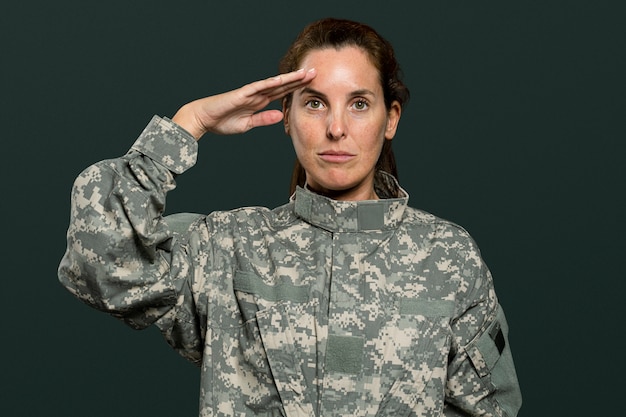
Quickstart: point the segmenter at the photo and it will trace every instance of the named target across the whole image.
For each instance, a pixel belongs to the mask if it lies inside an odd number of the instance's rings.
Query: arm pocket
[[[498,306],[498,311],[495,319],[484,333],[466,348],[467,353],[474,367],[481,378],[488,376],[494,368],[501,356],[507,346],[506,337],[506,322],[501,308]]]
[[[522,400],[521,393],[508,340],[508,327],[504,313],[499,305],[495,320],[483,335],[466,348],[467,353],[474,367],[484,383],[494,392],[494,399],[502,410],[504,416],[516,416],[521,406]]]

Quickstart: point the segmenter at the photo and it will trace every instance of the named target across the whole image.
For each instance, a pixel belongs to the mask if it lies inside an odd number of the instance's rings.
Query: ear
[[[289,130],[289,114],[290,106],[287,105],[287,98],[283,98],[282,102],[283,122],[284,127],[286,135],[290,135]]]
[[[398,126],[401,115],[402,109],[401,104],[397,101],[393,101],[388,112],[387,119],[387,125],[385,131],[385,139],[390,140],[394,137]]]

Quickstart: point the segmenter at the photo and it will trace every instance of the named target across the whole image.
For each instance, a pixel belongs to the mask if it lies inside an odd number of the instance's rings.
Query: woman
[[[170,120],[155,116],[126,156],[92,166],[80,175],[74,186],[67,252],[59,268],[60,281],[74,294],[92,306],[115,315],[137,329],[156,324],[173,347],[202,368],[201,415],[230,416],[238,415],[297,416],[473,415],[516,416],[521,400],[508,342],[506,322],[494,292],[491,277],[471,237],[462,228],[407,206],[408,197],[394,178],[395,168],[391,146],[407,96],[391,46],[368,26],[344,20],[324,19],[306,27],[281,61],[282,75],[253,83],[233,91],[188,103]],[[282,121],[293,142],[298,162],[294,172],[294,192],[288,204],[275,209],[247,208],[201,216],[185,214],[162,218],[166,192],[174,188],[174,178],[195,164],[197,141],[206,133],[231,134]],[[271,101],[283,98],[283,110],[263,110]]]

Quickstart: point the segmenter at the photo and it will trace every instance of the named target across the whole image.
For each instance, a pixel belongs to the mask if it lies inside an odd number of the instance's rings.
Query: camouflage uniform
[[[330,200],[300,187],[286,205],[273,209],[245,208],[203,216],[184,214],[162,217],[166,193],[175,187],[175,177],[195,164],[197,142],[173,122],[155,116],[126,156],[92,165],[79,176],[74,185],[67,251],[58,270],[61,282],[76,296],[96,308],[110,313],[137,329],[156,324],[177,352],[202,367],[200,416],[515,416],[522,401],[507,339],[507,323],[495,295],[491,277],[472,238],[460,227],[408,206],[405,191],[378,201],[347,202]],[[385,195],[397,186],[394,179],[381,173],[377,193]]]

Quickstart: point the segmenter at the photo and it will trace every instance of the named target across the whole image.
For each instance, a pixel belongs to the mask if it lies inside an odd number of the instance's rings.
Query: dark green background
[[[345,17],[370,23],[394,44],[413,96],[405,111],[394,144],[399,162],[401,182],[411,195],[411,204],[461,224],[475,237],[494,275],[496,288],[512,328],[510,338],[525,399],[521,417],[621,415],[625,371],[622,349],[624,275],[624,149],[626,18],[621,1],[384,1],[244,2],[107,0],[102,2],[33,0],[3,7],[0,12],[3,188],[2,358],[0,416],[196,416],[199,380],[196,369],[172,352],[153,328],[138,333],[73,299],[57,282],[56,269],[64,250],[69,210],[69,191],[74,177],[90,163],[124,153],[154,113],[170,116],[185,102],[275,74],[278,60],[299,30],[309,21],[326,16]],[[203,138],[198,166],[179,180],[179,188],[171,194],[168,211],[209,211],[247,205],[277,206],[286,200],[293,151],[280,125],[240,136]]]

